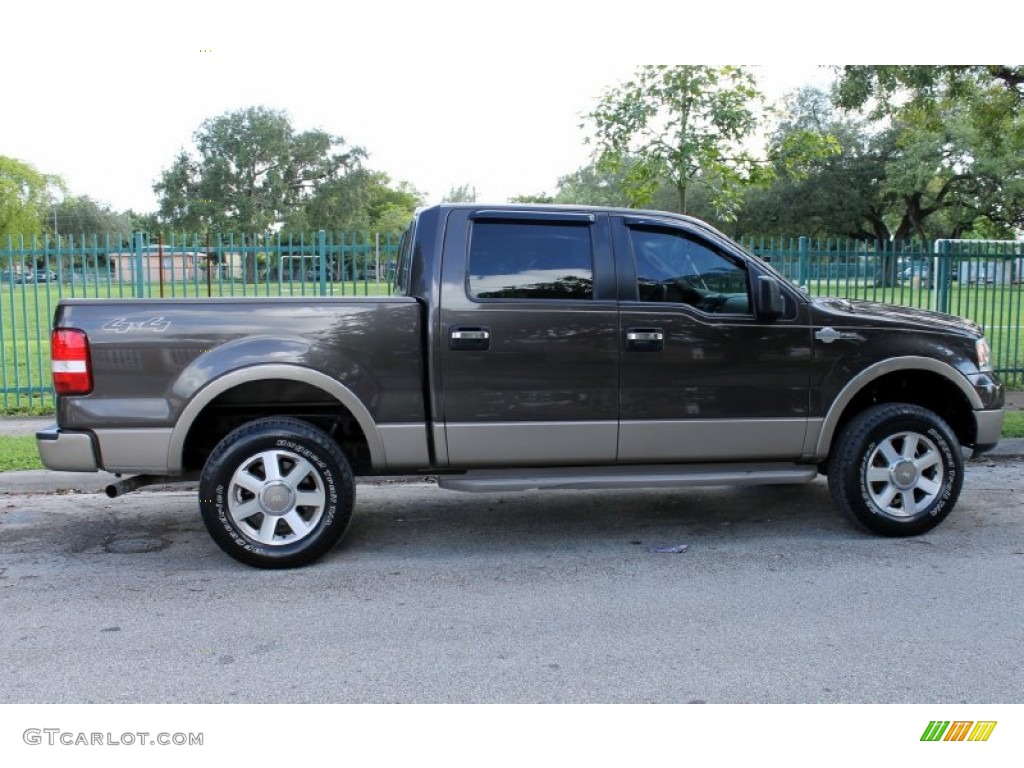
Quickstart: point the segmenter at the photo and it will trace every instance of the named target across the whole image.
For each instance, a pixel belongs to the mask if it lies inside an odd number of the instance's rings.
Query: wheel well
[[[976,426],[971,405],[962,391],[952,382],[940,375],[925,371],[910,370],[895,372],[882,376],[871,382],[855,395],[841,415],[834,434],[838,434],[851,419],[872,405],[895,402],[913,404],[928,409],[939,416],[950,426],[960,443],[965,446],[973,446],[976,438]]]
[[[222,393],[205,406],[190,427],[184,443],[182,462],[185,472],[201,469],[209,455],[220,440],[235,428],[259,418],[271,416],[289,416],[303,420],[322,430],[334,439],[348,459],[355,474],[368,472],[372,464],[366,436],[352,413],[330,395],[317,387],[306,383],[290,380],[269,379],[244,383]]]

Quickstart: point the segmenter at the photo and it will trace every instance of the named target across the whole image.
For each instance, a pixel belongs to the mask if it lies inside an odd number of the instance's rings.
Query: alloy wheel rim
[[[243,534],[264,546],[277,547],[294,543],[308,537],[317,526],[324,512],[327,497],[322,478],[309,461],[293,452],[281,450],[269,450],[257,454],[244,461],[233,474],[229,484],[228,509],[232,520]]]
[[[883,513],[896,518],[909,518],[917,515],[929,507],[942,491],[945,464],[936,443],[928,437],[917,432],[905,431],[886,437],[874,448],[868,459],[865,479],[867,492],[872,503]]]

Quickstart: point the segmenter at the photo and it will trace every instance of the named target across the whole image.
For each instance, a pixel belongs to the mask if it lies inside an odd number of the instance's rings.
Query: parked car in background
[[[34,272],[33,278],[35,283],[43,283],[58,282],[58,276],[54,271],[46,269],[39,269]]]

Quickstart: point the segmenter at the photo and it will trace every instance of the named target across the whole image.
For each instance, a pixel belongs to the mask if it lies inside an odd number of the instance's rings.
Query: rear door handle
[[[488,328],[478,327],[453,327],[450,331],[449,343],[450,349],[461,351],[480,351],[489,349],[490,333]]]
[[[626,346],[627,350],[638,351],[662,351],[664,347],[664,332],[659,328],[629,328],[626,333]]]

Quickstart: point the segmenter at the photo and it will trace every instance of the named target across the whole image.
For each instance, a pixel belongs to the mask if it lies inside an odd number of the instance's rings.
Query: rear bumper
[[[977,430],[976,440],[973,448],[974,454],[980,454],[990,450],[999,442],[1002,432],[1004,412],[1001,408],[993,410],[975,411]]]
[[[91,432],[85,431],[62,430],[55,425],[36,433],[37,450],[43,463],[48,469],[62,471],[95,472],[99,470],[98,454],[95,437]]]

